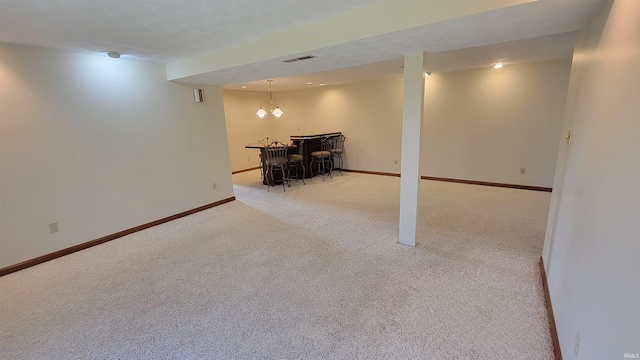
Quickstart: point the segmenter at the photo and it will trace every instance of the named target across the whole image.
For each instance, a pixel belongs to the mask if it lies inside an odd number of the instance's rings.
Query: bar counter
[[[311,163],[311,153],[315,151],[320,151],[322,150],[321,146],[323,139],[328,138],[340,136],[342,132],[333,132],[331,133],[320,134],[310,135],[291,135],[290,140],[300,149],[302,145],[303,164],[306,170],[305,173],[305,177],[309,178],[312,177],[312,172],[310,167]]]
[[[312,177],[312,172],[310,167],[312,158],[311,153],[315,151],[320,151],[323,139],[340,136],[342,132],[334,132],[330,133],[309,135],[290,135],[291,144],[289,146],[288,153],[291,154],[298,153],[302,148],[301,153],[303,156],[303,164],[305,168],[305,177],[308,178]],[[264,150],[266,145],[263,143],[250,143],[245,146],[245,148],[255,149],[259,149],[263,157],[266,156]],[[274,177],[276,182],[282,181],[281,176],[274,172]],[[266,175],[263,179],[263,184],[267,184]],[[302,172],[299,168],[299,173],[297,177],[302,177]],[[263,163],[263,174],[266,169]],[[293,173],[292,176],[296,177]]]

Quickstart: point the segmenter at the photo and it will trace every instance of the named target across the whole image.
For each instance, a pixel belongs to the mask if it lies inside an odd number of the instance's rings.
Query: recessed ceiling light
[[[246,89],[248,87],[246,85],[242,85],[241,87],[242,89]]]
[[[498,63],[494,65],[494,68],[497,69],[502,68],[504,64],[502,63]]]
[[[308,85],[312,85],[314,83],[310,82],[305,83]]]
[[[319,86],[326,86],[324,85],[326,84],[323,83],[319,84]]]

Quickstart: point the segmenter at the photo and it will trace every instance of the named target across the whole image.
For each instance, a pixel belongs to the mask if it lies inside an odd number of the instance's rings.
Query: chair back
[[[265,146],[266,162],[272,165],[277,165],[285,163],[288,161],[287,154],[288,146],[276,140],[271,143]]]
[[[302,155],[304,154],[303,150],[304,144],[304,139],[301,139],[301,140],[298,145],[298,154]]]
[[[258,140],[258,144],[265,146],[269,146],[272,142],[273,144],[274,139],[268,138],[270,137],[265,137],[265,138]]]
[[[289,161],[292,163],[298,163],[303,161],[304,157],[303,146],[304,148],[304,139],[303,139],[299,142],[298,146],[298,150],[297,153],[294,153],[288,154]]]
[[[344,135],[340,135],[333,138],[333,145],[332,152],[335,154],[340,154],[344,152],[344,143],[346,138]]]
[[[333,138],[329,137],[323,139],[321,144],[321,148],[323,152],[330,152],[333,147]]]

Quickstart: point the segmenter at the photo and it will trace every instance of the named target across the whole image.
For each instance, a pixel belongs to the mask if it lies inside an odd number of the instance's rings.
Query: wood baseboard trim
[[[83,243],[51,253],[13,265],[6,267],[0,269],[0,277],[33,266],[76,252],[137,232],[164,223],[186,216],[214,207],[236,200],[234,196],[228,198],[183,212],[128,229],[109,235]]]
[[[426,176],[421,176],[421,179],[425,180],[429,180],[451,182],[475,185],[491,186],[496,187],[510,188],[517,189],[539,191],[548,192],[552,192],[552,188],[512,184],[498,183],[488,182],[469,180],[446,178]],[[395,173],[384,172],[380,172],[361,170],[347,169],[343,169],[343,171],[348,172],[360,173],[364,174],[379,175],[397,177],[401,177],[401,174]]]
[[[538,191],[547,192],[552,192],[552,188],[532,186],[512,184],[497,183],[469,180],[456,179],[435,177],[427,176],[421,176],[421,179],[425,180],[429,180],[451,182],[467,184],[488,186],[508,188],[517,189]]]
[[[375,175],[389,176],[396,177],[400,177],[400,174],[396,173],[382,172],[368,171],[364,170],[344,169],[342,170],[345,172],[349,172],[366,174]]]
[[[562,360],[562,356],[554,315],[551,300],[545,269],[542,256],[539,262],[542,281],[546,305],[548,313],[550,328],[554,351],[555,359],[558,360]]]
[[[234,171],[233,170],[232,175],[235,174],[246,172],[258,169],[260,169],[260,166],[256,166],[258,167],[254,167],[246,169]]]

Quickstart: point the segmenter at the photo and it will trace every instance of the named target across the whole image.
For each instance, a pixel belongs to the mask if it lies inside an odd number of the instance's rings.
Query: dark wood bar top
[[[291,135],[290,138],[292,141],[299,140],[306,140],[319,139],[329,137],[335,137],[341,135],[341,132],[333,132],[331,133],[320,134],[312,135]]]
[[[262,143],[250,143],[246,145],[245,148],[254,149],[264,149],[266,146],[266,144]],[[295,148],[298,147],[294,144],[287,144],[289,148]]]

